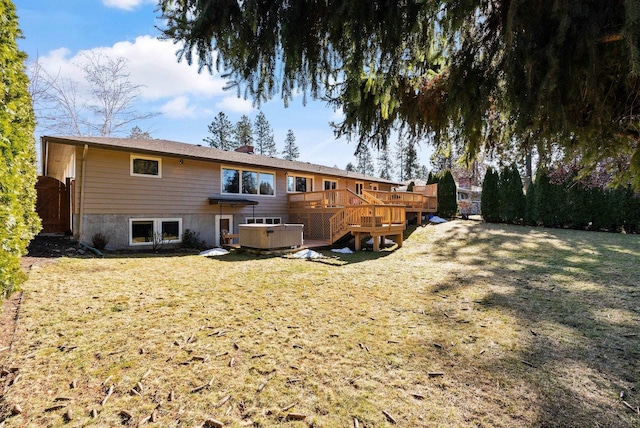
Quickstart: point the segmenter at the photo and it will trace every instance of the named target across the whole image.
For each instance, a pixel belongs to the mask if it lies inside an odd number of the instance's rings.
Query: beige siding
[[[221,207],[209,205],[208,197],[239,197],[257,201],[259,205],[239,208],[222,207],[224,213],[240,216],[239,221],[247,217],[281,217],[284,222],[288,220],[287,171],[263,169],[267,172],[274,172],[276,176],[276,196],[244,195],[221,195],[221,164],[216,162],[184,159],[182,165],[177,157],[161,157],[162,178],[131,176],[130,171],[131,153],[93,148],[87,151],[84,214],[174,215],[178,213],[189,214],[218,214]],[[324,179],[333,179],[338,181],[338,189],[347,188],[355,191],[355,179],[324,175],[304,174],[314,179],[314,190],[322,190]],[[75,214],[79,214],[82,179],[82,161],[83,147],[76,147],[76,158]],[[378,190],[390,190],[390,185],[380,184]],[[370,189],[371,181],[364,181],[364,189]],[[246,170],[257,170],[254,166]]]
[[[208,197],[239,197],[257,201],[259,205],[255,207],[234,208],[223,207],[225,213],[242,214],[250,216],[254,211],[256,216],[283,216],[287,211],[286,178],[284,172],[276,172],[276,196],[244,195],[221,195],[221,164],[212,162],[186,159],[180,164],[180,158],[161,157],[161,178],[130,176],[130,153],[90,148],[87,154],[84,210],[85,214],[155,214],[159,215],[181,213],[187,214],[218,213],[219,207],[209,205]],[[76,214],[79,210],[80,189],[82,181],[82,149],[78,147],[77,158]]]

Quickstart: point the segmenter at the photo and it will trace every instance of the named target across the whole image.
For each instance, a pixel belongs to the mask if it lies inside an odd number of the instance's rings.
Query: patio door
[[[233,220],[233,215],[215,215],[214,237],[216,247],[221,245],[221,235],[224,233],[234,233]]]

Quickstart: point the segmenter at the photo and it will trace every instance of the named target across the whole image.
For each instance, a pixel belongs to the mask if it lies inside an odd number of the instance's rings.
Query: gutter
[[[88,144],[85,144],[83,149],[81,171],[81,182],[79,208],[78,233],[78,242],[82,242],[83,237],[84,233],[83,228],[84,204],[85,196],[85,190],[86,168],[86,161],[88,150]]]

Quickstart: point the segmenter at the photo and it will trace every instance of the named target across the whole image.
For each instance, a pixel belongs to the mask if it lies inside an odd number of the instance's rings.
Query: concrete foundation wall
[[[84,233],[80,241],[91,246],[93,234],[102,233],[110,240],[106,248],[110,250],[127,249],[143,249],[150,248],[152,245],[143,245],[129,246],[129,219],[154,218],[160,219],[165,218],[182,218],[182,234],[188,229],[199,234],[199,239],[206,242],[207,246],[213,246],[214,240],[214,218],[215,214],[173,214],[160,216],[156,214],[150,214],[146,215],[142,214],[129,215],[117,214],[84,214],[83,225]],[[78,217],[76,214],[73,220],[74,226],[74,230],[78,230]],[[165,248],[180,246],[182,244],[163,244]]]

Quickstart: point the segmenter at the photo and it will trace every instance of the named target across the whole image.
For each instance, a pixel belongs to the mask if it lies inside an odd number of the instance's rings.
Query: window
[[[287,178],[287,192],[309,192],[313,191],[313,178],[303,176],[289,175]]]
[[[247,224],[280,224],[281,222],[281,218],[277,217],[249,217],[251,218],[247,218]]]
[[[355,193],[359,195],[361,195],[364,187],[364,183],[362,182],[356,182],[355,185]]]
[[[132,154],[130,157],[130,175],[133,176],[150,177],[154,177],[161,178],[161,159],[159,158],[150,157],[135,155]]]
[[[172,243],[177,243],[182,242],[182,219],[176,218],[169,218],[167,219],[130,219],[130,245],[146,245]]]
[[[337,181],[333,180],[329,180],[325,179],[324,182],[324,190],[333,190],[337,189]]]
[[[271,173],[256,171],[227,168],[222,168],[222,193],[233,194],[265,195],[270,196],[275,196],[275,175]]]

